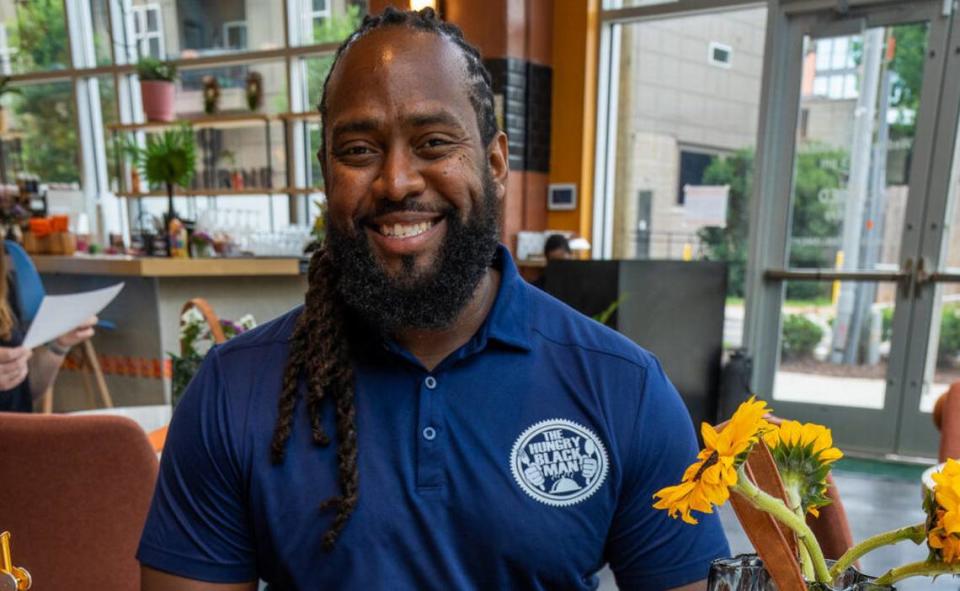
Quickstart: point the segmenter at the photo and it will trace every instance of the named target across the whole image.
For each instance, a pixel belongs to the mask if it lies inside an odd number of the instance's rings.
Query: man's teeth
[[[416,224],[405,224],[381,225],[380,232],[384,235],[390,237],[395,237],[406,238],[416,236],[425,232],[431,228],[434,223],[427,221]]]

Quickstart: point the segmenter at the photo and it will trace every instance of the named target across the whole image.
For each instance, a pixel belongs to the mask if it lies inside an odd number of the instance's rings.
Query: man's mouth
[[[384,214],[373,218],[365,225],[370,237],[382,252],[390,256],[398,256],[415,255],[421,253],[426,249],[431,248],[443,234],[444,222],[446,217],[443,213],[419,211],[404,211]]]
[[[395,238],[410,238],[418,236],[430,230],[440,219],[413,223],[406,223],[380,224],[375,227],[379,233],[385,236]]]

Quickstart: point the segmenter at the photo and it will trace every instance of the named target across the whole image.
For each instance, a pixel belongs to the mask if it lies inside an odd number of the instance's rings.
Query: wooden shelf
[[[139,277],[200,277],[223,276],[295,276],[300,274],[300,258],[284,257],[261,258],[257,257],[184,259],[134,257],[122,255],[92,255],[76,254],[71,256],[45,255],[35,255],[31,257],[39,271],[43,273],[51,273],[130,276]]]
[[[282,194],[299,195],[322,192],[322,188],[296,188],[292,187],[270,188],[254,188],[234,189],[230,188],[177,190],[173,197],[205,197],[228,196],[253,196]],[[144,198],[167,197],[166,192],[159,191],[137,193],[129,192],[117,192],[116,196],[122,198]]]
[[[315,111],[309,112],[288,112],[277,114],[276,117],[282,120],[291,121],[302,120],[319,122],[321,119],[320,113]]]
[[[324,192],[324,187],[292,187],[280,192],[292,195],[307,195],[311,194]]]
[[[183,124],[189,125],[196,129],[214,128],[219,129],[240,128],[266,124],[270,123],[274,119],[269,115],[257,113],[229,113],[220,115],[192,117],[180,119],[170,122],[152,122],[108,125],[107,129],[111,131],[146,131],[166,129]]]

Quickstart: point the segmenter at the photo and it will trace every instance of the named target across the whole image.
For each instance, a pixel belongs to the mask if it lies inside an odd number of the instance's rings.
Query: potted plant
[[[150,57],[144,57],[137,63],[137,72],[140,79],[142,103],[146,118],[150,121],[174,121],[174,81],[176,77],[176,65],[172,62],[166,62]]]
[[[235,322],[218,317],[205,300],[191,300],[181,314],[179,331],[180,345],[180,354],[169,353],[172,363],[172,406],[176,406],[210,348],[215,344],[224,342],[257,326],[255,318],[248,313]]]
[[[11,76],[4,76],[0,81],[0,98],[8,94],[13,94],[20,95],[21,91],[10,84]],[[1,104],[0,107],[0,133],[4,133],[8,131],[9,125],[7,112]]]
[[[189,184],[195,172],[196,158],[196,147],[192,127],[184,124],[147,137],[146,144],[142,147],[132,142],[125,144],[124,149],[136,167],[140,169],[149,184],[162,186],[166,189],[168,200],[167,222],[173,218],[175,213],[173,203],[174,190],[177,185],[184,187]]]

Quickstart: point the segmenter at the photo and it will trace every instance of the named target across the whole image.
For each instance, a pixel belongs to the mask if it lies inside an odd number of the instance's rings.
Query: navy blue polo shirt
[[[375,347],[355,359],[359,478],[359,503],[331,553],[322,551],[322,539],[336,511],[320,511],[320,502],[338,494],[336,448],[313,445],[304,403],[298,405],[284,463],[271,464],[270,447],[289,339],[300,308],[212,350],[176,410],[164,450],[158,483],[137,556],[144,565],[188,578],[216,582],[268,581],[272,590],[301,589],[595,589],[597,571],[609,562],[621,589],[665,590],[706,578],[710,561],[729,553],[717,516],[703,516],[695,528],[652,508],[654,491],[677,482],[698,451],[689,415],[657,360],[648,352],[521,280],[507,250],[500,248],[496,263],[502,278],[496,302],[477,335],[430,372],[394,342]],[[327,433],[335,433],[334,411],[324,412]]]

